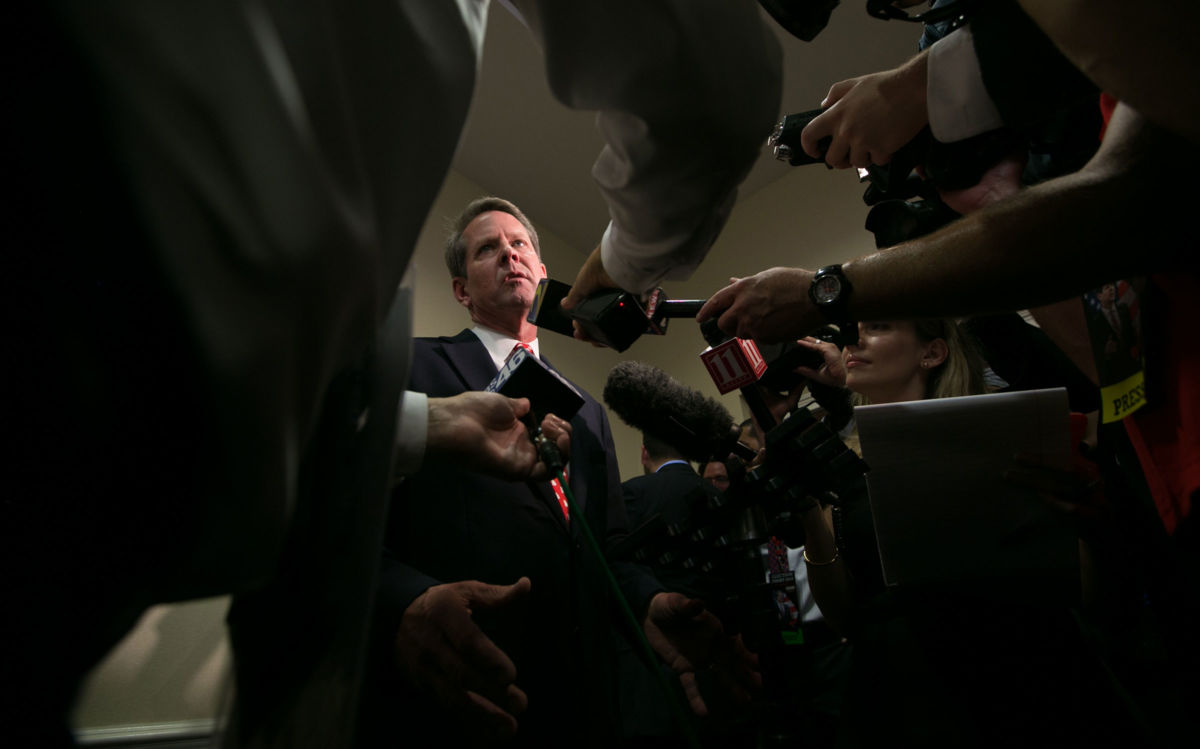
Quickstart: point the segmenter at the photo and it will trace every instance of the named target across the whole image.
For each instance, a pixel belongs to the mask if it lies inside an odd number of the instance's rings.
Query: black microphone
[[[573,321],[593,340],[620,352],[625,350],[643,334],[664,335],[670,318],[695,317],[705,300],[670,300],[660,288],[651,292],[644,303],[628,292],[618,289],[603,290],[584,300],[573,310],[563,310],[559,304],[571,289],[569,285],[548,278],[539,282],[533,304],[527,317],[528,321],[540,327],[570,336],[574,334]]]
[[[725,460],[732,451],[747,460],[754,457],[754,451],[737,442],[738,430],[731,415],[720,403],[681,383],[654,366],[636,361],[623,361],[611,369],[602,395],[604,401],[620,419],[633,428],[648,433],[674,447],[688,460],[703,462],[713,459]]]
[[[531,412],[539,423],[546,414],[553,414],[569,422],[584,404],[584,398],[573,385],[530,352],[521,348],[515,350],[498,373],[484,390],[491,392],[496,392],[512,398],[528,398],[531,404]]]
[[[528,398],[531,405],[530,411],[523,420],[541,459],[552,472],[563,467],[564,462],[557,446],[542,433],[541,422],[547,414],[553,414],[569,422],[584,404],[583,397],[574,386],[525,348],[516,348],[485,390],[489,392],[496,392],[511,398]]]

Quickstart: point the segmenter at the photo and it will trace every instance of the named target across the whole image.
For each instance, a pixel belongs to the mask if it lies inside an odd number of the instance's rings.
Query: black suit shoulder
[[[693,470],[690,465],[672,464],[653,474],[636,477],[625,482],[622,486],[627,514],[631,527],[636,527],[655,514],[661,514],[668,523],[682,523],[689,518],[692,503],[702,501],[719,493],[711,484]]]
[[[495,367],[486,348],[470,330],[466,329],[454,336],[426,337],[413,339],[413,361],[408,389],[435,397],[449,397],[471,389],[482,389],[495,373]]]

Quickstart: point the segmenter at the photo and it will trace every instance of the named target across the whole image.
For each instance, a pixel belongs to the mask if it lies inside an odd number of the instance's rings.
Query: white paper
[[[1044,580],[1050,585],[1078,576],[1078,541],[1062,514],[1032,492],[1005,481],[1002,474],[1016,467],[1014,456],[1022,452],[1042,456],[1063,469],[1070,466],[1069,410],[1065,388],[861,406],[854,410],[864,458],[870,468],[867,480],[884,578],[887,585],[920,585],[1009,579]]]

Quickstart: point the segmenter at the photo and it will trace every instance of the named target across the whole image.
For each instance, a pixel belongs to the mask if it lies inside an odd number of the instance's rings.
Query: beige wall
[[[228,663],[223,621],[226,598],[151,609],[140,625],[95,673],[74,717],[79,728],[168,724],[213,717]],[[666,284],[666,292],[673,298],[705,298],[735,275],[745,275],[777,264],[813,266],[844,260],[872,249],[872,237],[862,228],[866,210],[860,199],[863,188],[849,172],[830,172],[816,165],[794,169],[785,177],[739,203],[725,231],[700,270],[689,281]],[[674,321],[665,337],[644,337],[623,354],[584,345],[550,332],[542,337],[543,352],[561,371],[599,399],[609,369],[622,358],[637,359],[661,368],[708,395],[717,394],[697,356],[705,346],[696,325],[684,319]],[[468,201],[489,191],[451,172],[420,237],[412,266],[416,288],[416,335],[452,335],[470,324],[467,312],[453,300],[440,249],[445,225]],[[543,258],[550,276],[570,283],[590,247],[573,248],[542,228],[537,215],[529,217],[539,228]],[[640,435],[611,416],[622,478],[639,475]],[[735,394],[722,399],[736,419],[745,418]],[[597,238],[605,227],[596,226]]]

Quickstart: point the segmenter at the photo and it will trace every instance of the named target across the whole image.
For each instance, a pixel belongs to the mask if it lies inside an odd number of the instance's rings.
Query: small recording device
[[[758,383],[764,387],[778,393],[789,392],[803,382],[805,378],[793,370],[799,367],[805,367],[816,370],[824,366],[824,358],[820,352],[799,345],[794,342],[789,341],[775,344],[758,344],[763,357],[768,363],[766,371]],[[827,325],[813,334],[817,339],[842,345],[839,341],[840,332]]]

